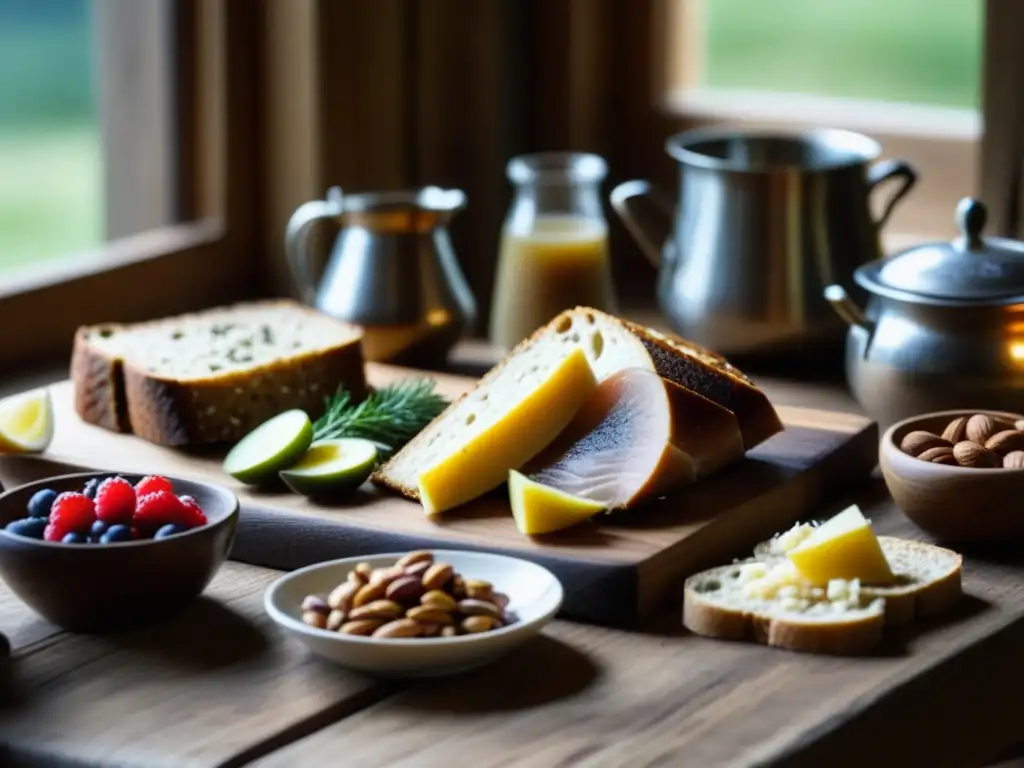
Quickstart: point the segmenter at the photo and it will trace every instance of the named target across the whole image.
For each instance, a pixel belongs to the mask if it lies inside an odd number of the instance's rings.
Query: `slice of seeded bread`
[[[746,640],[796,651],[857,656],[868,651],[879,642],[885,625],[908,622],[915,617],[934,614],[949,609],[962,594],[960,577],[962,558],[954,552],[927,544],[888,537],[878,537],[884,551],[900,583],[890,587],[861,586],[852,599],[848,593],[830,600],[829,590],[815,590],[820,594],[808,600],[809,606],[793,607],[780,597],[762,598],[751,596],[745,589],[744,568],[759,562],[770,568],[784,562],[786,558],[775,556],[711,569],[687,578],[684,595],[684,625],[696,634],[726,640]]]
[[[944,612],[962,597],[962,556],[952,550],[921,542],[879,535],[878,542],[897,580],[891,585],[862,584],[861,592],[869,598],[884,598],[886,624],[907,624],[917,618],[923,618]],[[785,559],[786,555],[768,541],[755,547],[754,559],[763,562],[773,562]]]
[[[582,348],[599,382],[625,369],[638,368],[653,371],[666,379],[695,392],[735,414],[746,451],[783,429],[777,414],[763,392],[723,358],[700,347],[584,306],[563,312],[510,352],[508,356],[480,379],[475,388],[458,399],[373,475],[376,482],[416,500],[419,474],[460,448],[474,434],[516,405],[576,347]]]
[[[132,325],[105,324],[77,329],[71,365],[76,412],[86,421],[111,430],[129,432],[161,445],[180,446],[237,440],[270,417],[290,408],[302,408],[314,419],[324,410],[324,399],[342,385],[359,398],[366,393],[360,330],[291,301],[276,300],[247,303]]]

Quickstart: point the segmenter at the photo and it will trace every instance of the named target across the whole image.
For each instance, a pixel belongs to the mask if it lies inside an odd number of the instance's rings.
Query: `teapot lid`
[[[983,237],[981,233],[987,219],[986,207],[979,201],[968,197],[960,200],[956,210],[956,220],[960,236],[951,242],[931,243],[915,247],[875,263],[874,275],[865,275],[870,283],[912,294],[923,300],[933,299],[975,303],[1024,296],[1024,243],[1004,238]]]

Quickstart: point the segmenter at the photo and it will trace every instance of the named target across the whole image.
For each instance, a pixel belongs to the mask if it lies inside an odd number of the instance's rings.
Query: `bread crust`
[[[906,624],[916,619],[940,614],[951,608],[963,595],[962,584],[962,555],[951,550],[930,544],[893,537],[879,536],[878,540],[884,551],[891,548],[909,549],[919,553],[920,557],[945,557],[949,563],[949,570],[937,578],[925,583],[906,587],[884,587],[862,586],[862,593],[869,596],[883,597],[885,601],[885,618],[888,625]]]
[[[114,432],[131,432],[125,397],[122,361],[105,353],[90,343],[86,337],[88,332],[93,329],[82,327],[76,331],[70,368],[70,377],[73,383],[75,410],[84,421]],[[119,325],[104,326],[119,331]]]
[[[711,577],[717,572],[725,572],[735,566],[725,566],[700,573],[687,580],[685,588],[683,622],[685,627],[696,634],[717,639],[735,641],[750,641],[769,646],[799,652],[846,656],[867,654],[881,641],[885,624],[884,613],[866,611],[858,612],[842,619],[801,621],[796,617],[790,619],[726,607],[709,600],[695,589],[696,580]]]
[[[136,326],[111,324],[77,329],[71,369],[76,410],[83,420],[114,431],[129,431],[148,441],[170,447],[237,441],[265,420],[292,407],[307,411],[314,420],[324,411],[324,401],[340,383],[357,399],[366,396],[367,388],[359,333],[333,346],[311,351],[263,366],[187,380],[177,379],[141,369],[132,363],[106,353],[86,338],[100,327],[116,332],[129,332]],[[170,325],[196,315],[186,315],[138,325]],[[290,301],[266,301],[258,305],[300,307]],[[234,306],[252,308],[253,302]],[[233,306],[219,310],[229,312]]]

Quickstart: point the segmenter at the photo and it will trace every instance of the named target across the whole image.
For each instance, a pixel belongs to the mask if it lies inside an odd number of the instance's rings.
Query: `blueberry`
[[[48,518],[53,503],[58,494],[52,489],[47,488],[37,491],[30,499],[27,506],[28,515],[34,518]]]
[[[101,536],[99,540],[103,544],[131,541],[131,532],[129,526],[119,524],[110,526]]]
[[[96,520],[92,525],[89,533],[91,537],[99,538],[107,531],[108,527],[106,523],[101,520]]]
[[[92,499],[95,498],[100,481],[98,478],[92,478],[86,482],[82,492],[87,497]]]
[[[5,526],[5,530],[18,535],[36,539],[42,539],[47,522],[45,518],[31,517],[13,521]]]
[[[69,532],[61,539],[62,543],[69,544],[82,544],[87,543],[87,537],[81,533],[73,532]]]
[[[156,539],[162,539],[183,532],[185,529],[181,526],[173,524],[167,524],[158,529],[154,537]]]

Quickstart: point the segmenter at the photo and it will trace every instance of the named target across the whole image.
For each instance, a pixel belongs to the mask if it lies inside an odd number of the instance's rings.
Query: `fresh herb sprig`
[[[356,437],[367,439],[376,445],[382,459],[386,459],[401,448],[446,408],[449,403],[444,397],[434,391],[435,382],[429,379],[409,379],[378,389],[361,402],[353,404],[351,394],[341,386],[333,397],[325,398],[326,411],[314,424],[314,440]]]

